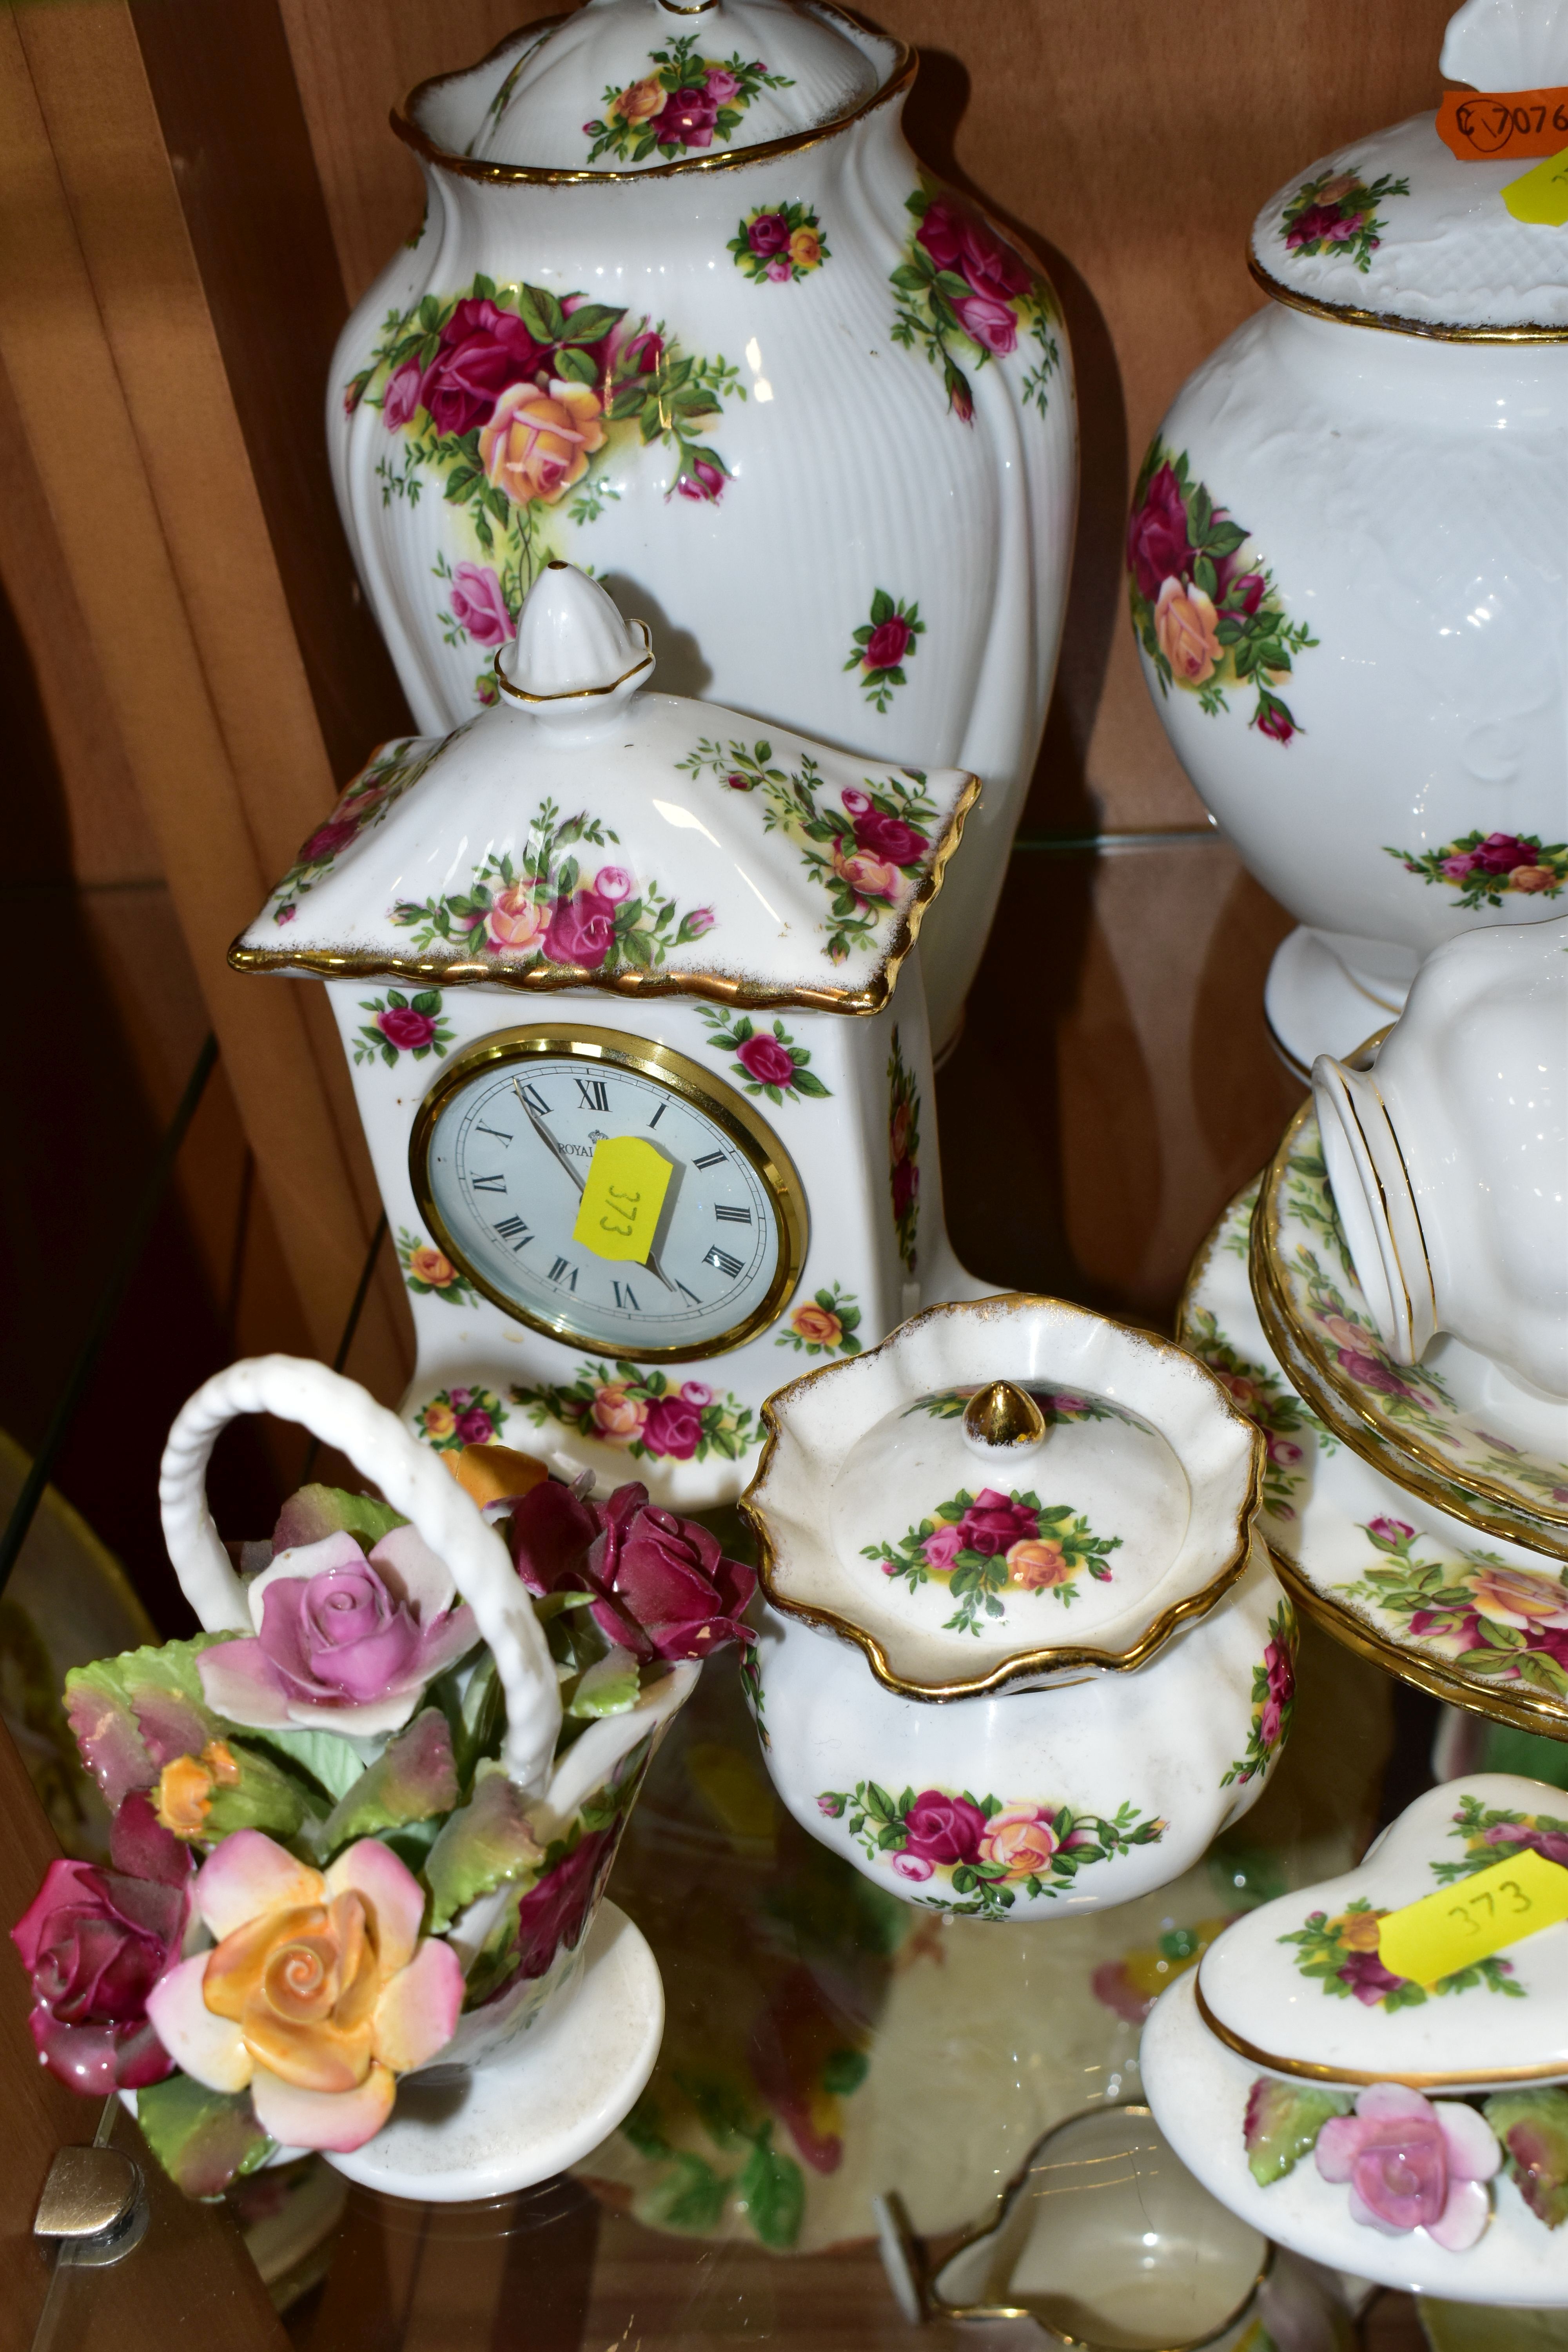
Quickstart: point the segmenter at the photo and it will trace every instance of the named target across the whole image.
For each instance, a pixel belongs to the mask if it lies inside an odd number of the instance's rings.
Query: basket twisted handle
[[[173,1424],[160,1469],[160,1505],[165,1542],[184,1592],[205,1630],[252,1629],[245,1591],[218,1536],[206,1505],[205,1473],[216,1436],[231,1420],[257,1412],[294,1422],[348,1457],[447,1565],[496,1662],[508,1711],[502,1758],[509,1776],[526,1794],[541,1794],[548,1785],[562,1713],[556,1671],[531,1601],[500,1538],[436,1456],[359,1385],[315,1362],[279,1354],[239,1361],[213,1376],[186,1402]]]

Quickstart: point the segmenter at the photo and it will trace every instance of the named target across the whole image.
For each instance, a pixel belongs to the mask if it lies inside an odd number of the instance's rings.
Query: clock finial
[[[647,682],[655,664],[647,624],[624,619],[607,593],[576,566],[553,560],[542,569],[523,604],[515,638],[496,656],[497,682],[510,698],[532,707],[539,717],[551,718],[552,704],[562,716],[581,717],[592,705],[617,701]]]

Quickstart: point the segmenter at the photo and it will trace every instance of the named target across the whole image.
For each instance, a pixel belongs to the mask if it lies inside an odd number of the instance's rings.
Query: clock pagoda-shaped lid
[[[648,691],[655,661],[647,624],[625,621],[605,592],[574,566],[552,562],[526,599],[516,635],[495,657],[496,701],[444,739],[403,739],[383,747],[345,792],[229,954],[237,970],[536,989],[693,994],[747,1007],[791,1004],[852,1013],[873,1013],[887,1002],[980,787],[957,769],[918,771],[881,765],[705,702]]]
[[[1277,300],[1344,322],[1460,341],[1568,340],[1568,271],[1563,268],[1568,188],[1553,158],[1568,148],[1568,0],[1466,0],[1448,24],[1437,66],[1456,84],[1439,109],[1347,144],[1298,173],[1265,205],[1251,231],[1252,272]]]
[[[505,177],[599,175],[700,168],[795,143],[841,124],[907,74],[909,57],[902,44],[869,32],[830,7],[788,0],[586,0],[586,5],[547,26],[525,26],[472,69],[421,85],[394,123],[403,136],[451,168]]]

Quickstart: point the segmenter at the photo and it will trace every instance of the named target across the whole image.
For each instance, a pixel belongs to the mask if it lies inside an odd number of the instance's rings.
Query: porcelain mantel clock
[[[230,954],[239,970],[327,977],[414,1314],[419,1358],[405,1415],[436,1446],[499,1438],[609,1477],[641,1476],[658,1499],[694,1507],[731,1499],[751,1475],[762,1400],[812,1358],[852,1355],[931,1300],[974,1294],[943,1232],[925,1004],[914,938],[979,789],[964,773],[880,767],[691,699],[652,693],[649,635],[581,572],[559,563],[542,572],[495,666],[496,701],[449,736],[387,744],[354,781]]]

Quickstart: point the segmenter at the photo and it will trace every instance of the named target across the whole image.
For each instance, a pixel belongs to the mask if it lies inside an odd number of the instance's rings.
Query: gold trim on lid
[[[616,678],[603,685],[565,688],[552,694],[540,694],[520,688],[500,667],[505,646],[496,648],[492,665],[497,686],[507,697],[530,706],[587,699],[613,694],[630,680],[656,666],[648,624],[635,617],[629,625],[642,632],[646,650],[642,657]],[[552,562],[548,569],[563,569],[568,567]]]
[[[927,908],[942,886],[946,868],[962,838],[965,821],[981,795],[980,780],[968,774],[924,876],[894,930],[881,968],[863,990],[770,985],[711,971],[647,972],[634,968],[610,976],[583,968],[535,962],[518,971],[500,959],[410,957],[375,951],[249,946],[244,932],[230,946],[226,961],[237,971],[362,979],[384,978],[445,986],[481,985],[506,991],[550,993],[574,989],[639,996],[685,995],[749,1010],[791,1008],[859,1016],[876,1015],[891,1001],[900,971],[917,938]]]
[[[1135,1671],[1158,1653],[1181,1625],[1205,1618],[1242,1574],[1251,1556],[1267,1456],[1262,1433],[1237,1407],[1210,1368],[1159,1335],[1038,1294],[1013,1291],[971,1302],[946,1302],[931,1307],[859,1357],[824,1365],[787,1383],[759,1407],[759,1418],[766,1433],[754,1474],[737,1506],[758,1542],[758,1580],[767,1601],[784,1614],[827,1629],[861,1650],[877,1682],[900,1696],[937,1704],[1003,1691],[1029,1676],[1079,1667],[1118,1673]],[[775,1553],[763,1509],[751,1500],[766,1480],[783,1433],[777,1412],[806,1387],[881,1354],[915,1323],[988,1309],[1006,1312],[1040,1306],[1093,1323],[1107,1323],[1200,1374],[1212,1385],[1228,1417],[1245,1425],[1251,1439],[1251,1470],[1236,1520],[1237,1544],[1209,1584],[1156,1615],[1138,1640],[1120,1654],[1086,1644],[1054,1645],[1012,1652],[984,1675],[935,1685],[912,1682],[894,1672],[877,1636],[832,1610],[788,1598],[778,1589]],[[1267,1548],[1258,1536],[1258,1552],[1267,1557]]]
[[[1431,323],[1352,306],[1331,303],[1284,285],[1265,268],[1248,246],[1247,265],[1251,276],[1267,295],[1281,305],[1330,321],[1443,342],[1501,345],[1568,342],[1568,327],[1538,324],[1464,326]]]
[[[454,153],[438,146],[420,126],[416,111],[432,92],[479,71],[514,47],[520,37],[511,33],[476,65],[429,78],[416,86],[388,117],[393,131],[426,165],[471,180],[500,185],[603,185],[715,173],[799,152],[840,134],[881,107],[906,95],[918,71],[919,55],[910,44],[882,35],[895,54],[887,79],[855,106],[819,126],[751,145],[688,156],[640,169],[602,171],[590,167],[547,167],[502,163]],[[558,16],[524,28],[529,34],[543,35],[567,20]],[[813,14],[853,24],[840,10],[818,4]]]
[[[1223,2024],[1213,2013],[1204,1995],[1200,1965],[1194,1982],[1195,2003],[1201,2019],[1213,2036],[1243,2059],[1285,2075],[1332,2084],[1369,2086],[1386,2082],[1422,2092],[1446,2089],[1479,2089],[1511,2084],[1563,2082],[1568,2079],[1568,2055],[1544,2067],[1490,2070],[1412,2072],[1384,2068],[1372,2072],[1286,2058],[1254,2044]]]
[[[965,1433],[979,1444],[996,1448],[1023,1444],[1036,1445],[1046,1436],[1046,1419],[1037,1402],[1025,1390],[1006,1381],[995,1381],[975,1393],[966,1404],[962,1418]]]

